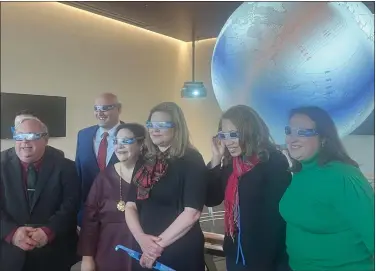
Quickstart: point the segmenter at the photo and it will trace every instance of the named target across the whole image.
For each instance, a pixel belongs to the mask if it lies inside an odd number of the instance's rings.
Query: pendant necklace
[[[122,179],[121,174],[122,176],[121,167],[120,165],[119,167],[119,171],[120,175],[119,179],[120,189],[120,199],[118,203],[117,204],[117,209],[122,212],[126,211],[125,210],[125,206],[127,204],[123,201],[122,196]]]

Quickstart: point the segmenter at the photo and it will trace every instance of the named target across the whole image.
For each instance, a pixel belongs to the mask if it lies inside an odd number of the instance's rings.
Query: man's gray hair
[[[48,133],[48,129],[46,125],[38,118],[33,116],[26,116],[20,120],[15,127],[15,130],[17,130],[17,129],[21,123],[22,123],[28,120],[34,120],[40,123],[40,124],[42,128],[42,132],[49,134]]]

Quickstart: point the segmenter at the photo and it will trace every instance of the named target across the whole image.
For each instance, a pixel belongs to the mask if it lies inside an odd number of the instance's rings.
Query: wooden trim
[[[210,232],[207,232],[203,231],[203,232],[205,239],[212,239],[218,241],[222,241],[224,240],[224,236],[223,234],[219,234]]]
[[[206,242],[205,243],[205,248],[208,249],[219,251],[223,251],[223,249],[222,245],[216,245]]]
[[[375,180],[374,173],[364,173],[364,175],[368,180],[373,181]]]

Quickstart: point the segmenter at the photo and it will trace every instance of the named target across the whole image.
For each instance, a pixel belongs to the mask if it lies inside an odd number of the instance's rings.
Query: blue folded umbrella
[[[121,245],[117,245],[115,248],[116,252],[117,251],[120,249],[128,253],[129,256],[139,261],[141,257],[141,253],[135,251],[126,247]],[[173,269],[156,261],[153,266],[153,270],[154,269],[162,271],[177,271]]]

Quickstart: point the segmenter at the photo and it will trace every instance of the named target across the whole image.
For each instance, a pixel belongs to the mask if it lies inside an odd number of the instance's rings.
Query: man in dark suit
[[[94,114],[98,122],[98,125],[90,126],[79,131],[77,140],[76,157],[75,159],[77,171],[81,182],[82,196],[81,207],[78,218],[78,225],[81,226],[83,206],[91,187],[92,183],[99,172],[109,166],[119,161],[114,153],[114,145],[113,140],[116,129],[119,124],[124,122],[120,122],[121,105],[116,96],[111,93],[104,93],[95,99]]]
[[[73,161],[66,159],[60,152],[46,146],[48,142],[48,129],[38,118],[30,117],[22,120],[14,130],[15,147],[1,152],[0,206],[0,270],[9,271],[68,271],[76,261],[76,247],[77,243],[76,224],[76,219],[80,201],[80,189],[77,172]]]

